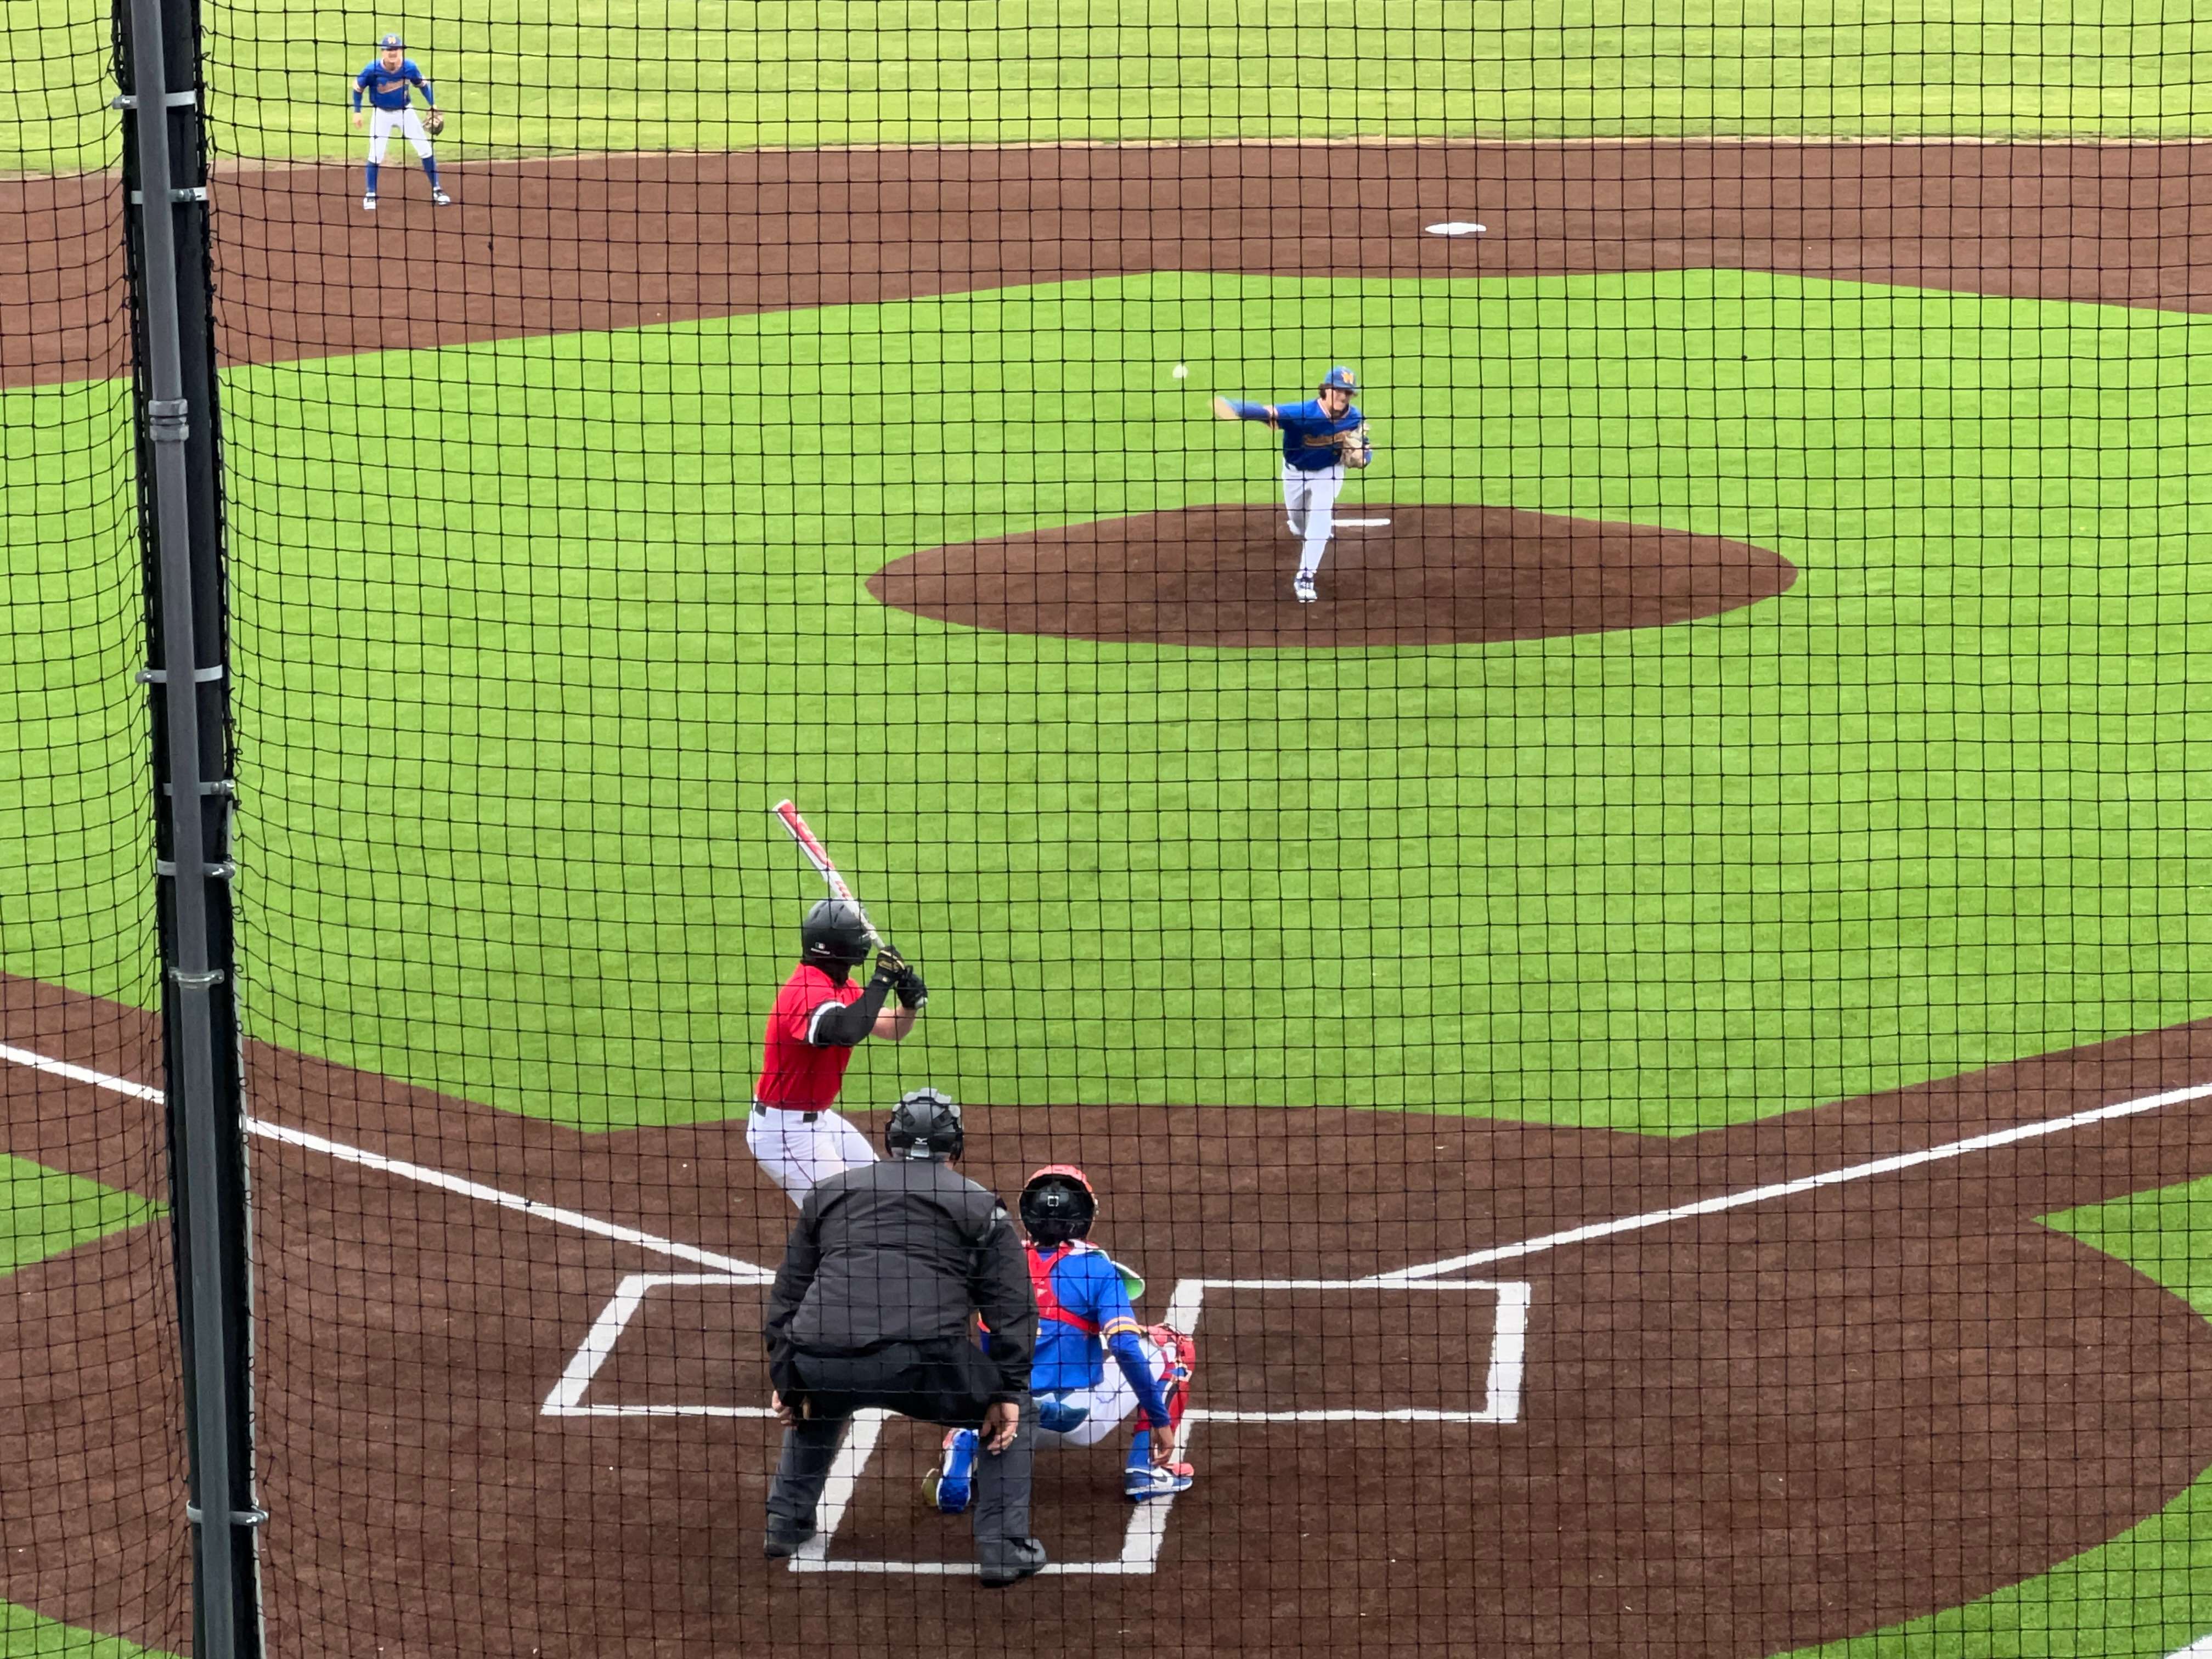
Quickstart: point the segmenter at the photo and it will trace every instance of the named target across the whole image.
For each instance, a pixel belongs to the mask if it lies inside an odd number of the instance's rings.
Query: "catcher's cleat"
[[[441,189],[434,191],[433,198],[434,204],[440,206],[450,205],[453,202],[450,195]]]
[[[816,1535],[817,1528],[813,1524],[799,1525],[779,1516],[771,1516],[763,1538],[763,1554],[767,1559],[788,1559]]]
[[[958,1515],[966,1511],[973,1494],[975,1467],[978,1451],[978,1434],[974,1430],[952,1430],[946,1434],[939,1462],[924,1480],[925,1499],[944,1515]]]
[[[1294,595],[1300,604],[1312,604],[1317,601],[1317,590],[1315,580],[1312,576],[1302,574],[1296,578],[1293,586]]]
[[[364,210],[374,211],[377,210],[377,198],[375,194],[373,192],[364,195],[362,204]]]
[[[1132,1503],[1142,1503],[1170,1497],[1188,1490],[1194,1481],[1194,1470],[1189,1463],[1176,1463],[1163,1466],[1151,1465],[1124,1469],[1124,1496]]]

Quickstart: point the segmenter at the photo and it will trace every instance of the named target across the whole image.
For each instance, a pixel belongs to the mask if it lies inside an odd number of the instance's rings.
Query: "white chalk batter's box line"
[[[1166,1309],[1165,1322],[1194,1333],[1206,1291],[1334,1291],[1374,1297],[1377,1291],[1466,1291],[1491,1292],[1497,1297],[1482,1409],[1475,1412],[1413,1407],[1251,1411],[1193,1406],[1180,1427],[1176,1452],[1180,1460],[1198,1423],[1255,1425],[1378,1422],[1477,1425],[1513,1423],[1519,1420],[1532,1286],[1528,1282],[1431,1279],[1379,1286],[1373,1280],[1194,1279],[1179,1281]],[[646,1298],[659,1287],[758,1285],[757,1278],[708,1274],[632,1274],[623,1280],[543,1403],[542,1415],[558,1417],[771,1419],[769,1407],[659,1403],[596,1405],[585,1398],[592,1382]],[[817,1534],[791,1561],[792,1571],[947,1575],[973,1574],[973,1564],[828,1559],[828,1549],[858,1490],[859,1480],[880,1438],[887,1414],[872,1410],[856,1415],[832,1468],[817,1515]],[[1082,1576],[1154,1573],[1175,1498],[1133,1505],[1118,1560],[1050,1563],[1045,1571]],[[1200,1397],[1204,1395],[1206,1371],[1200,1367]]]

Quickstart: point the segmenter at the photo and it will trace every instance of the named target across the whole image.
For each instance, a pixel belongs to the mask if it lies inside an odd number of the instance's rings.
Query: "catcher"
[[[433,90],[416,64],[406,57],[401,36],[389,33],[380,39],[378,56],[356,76],[352,94],[352,125],[357,129],[362,125],[364,94],[369,102],[369,139],[363,210],[376,210],[380,169],[392,131],[398,131],[412,144],[420,158],[436,206],[449,205],[452,198],[441,189],[430,139],[443,130],[444,116],[435,105]],[[426,107],[423,115],[415,113],[409,87],[421,88]]]
[[[1316,577],[1333,532],[1333,509],[1348,469],[1362,469],[1372,463],[1373,453],[1365,421],[1352,400],[1357,378],[1350,368],[1338,365],[1327,371],[1312,401],[1283,406],[1238,402],[1216,395],[1212,403],[1218,419],[1261,421],[1283,433],[1283,485],[1290,529],[1302,542],[1293,592],[1298,603],[1315,603],[1317,599]]]
[[[1051,1165],[1033,1173],[1022,1191],[1018,1209],[1028,1239],[1024,1256],[1041,1321],[1030,1381],[1037,1411],[1037,1443],[1087,1448],[1108,1440],[1134,1414],[1141,1419],[1129,1442],[1122,1468],[1122,1495],[1134,1504],[1172,1498],[1194,1484],[1191,1465],[1176,1461],[1176,1445],[1197,1365],[1193,1339],[1167,1325],[1139,1326],[1131,1298],[1143,1292],[1143,1280],[1086,1239],[1098,1211],[1097,1195],[1081,1169],[1070,1165]],[[973,1491],[979,1442],[975,1431],[957,1428],[945,1436],[939,1462],[925,1480],[924,1499],[944,1513],[965,1510]]]

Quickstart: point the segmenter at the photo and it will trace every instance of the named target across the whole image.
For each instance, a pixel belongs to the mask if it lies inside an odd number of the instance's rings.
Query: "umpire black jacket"
[[[971,1314],[980,1314],[988,1332],[987,1352],[1000,1377],[994,1401],[1028,1392],[1039,1318],[1021,1243],[1004,1206],[994,1195],[941,1161],[896,1158],[842,1171],[810,1190],[772,1290],[765,1333],[772,1362],[791,1352],[823,1355],[868,1353],[894,1344],[966,1340]]]

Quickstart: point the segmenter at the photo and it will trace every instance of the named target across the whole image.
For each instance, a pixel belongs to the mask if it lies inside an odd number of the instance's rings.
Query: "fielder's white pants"
[[[1334,506],[1345,482],[1346,470],[1340,464],[1313,471],[1297,468],[1286,462],[1283,465],[1282,480],[1290,530],[1302,538],[1298,574],[1309,578],[1317,572],[1333,532]]]
[[[1066,1391],[1053,1390],[1047,1397],[1060,1400],[1072,1407],[1089,1408],[1089,1415],[1073,1429],[1060,1434],[1038,1428],[1037,1443],[1088,1448],[1108,1437],[1138,1408],[1138,1397],[1109,1349],[1106,1357],[1101,1382],[1093,1388]],[[1141,1334],[1138,1338],[1148,1364],[1164,1392],[1173,1358]]]
[[[808,1113],[756,1107],[749,1117],[746,1133],[747,1147],[779,1187],[796,1204],[801,1204],[813,1185],[848,1169],[878,1161],[876,1152],[863,1133],[835,1109]]]
[[[403,109],[373,108],[370,116],[368,160],[370,164],[382,164],[392,133],[396,130],[413,146],[419,157],[428,159],[432,154],[431,141],[412,105]]]

